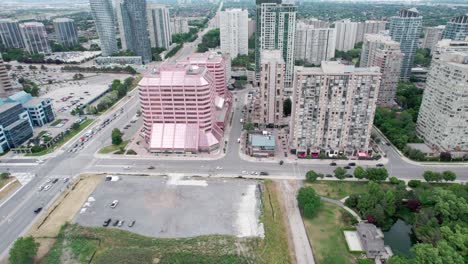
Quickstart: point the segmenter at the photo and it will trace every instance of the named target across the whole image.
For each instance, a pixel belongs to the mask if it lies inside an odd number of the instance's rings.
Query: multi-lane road
[[[138,94],[135,89],[109,113],[99,118],[91,127],[97,126],[123,107],[123,112],[107,126],[102,129],[85,144],[83,149],[75,153],[68,151],[75,142],[71,141],[42,163],[36,163],[36,159],[19,159],[1,160],[0,171],[25,172],[37,175],[32,180],[18,191],[8,200],[0,204],[0,259],[5,256],[11,244],[28,229],[37,216],[33,211],[39,207],[47,207],[66,187],[63,179],[67,177],[73,177],[82,173],[92,172],[158,174],[183,173],[187,175],[218,176],[232,177],[240,175],[240,171],[267,171],[272,178],[279,178],[302,179],[307,171],[312,169],[322,173],[332,173],[334,167],[329,166],[328,161],[319,161],[309,162],[290,160],[281,165],[277,162],[246,161],[239,156],[239,145],[237,141],[241,134],[242,126],[239,121],[242,115],[241,111],[247,91],[237,92],[233,107],[233,120],[229,135],[227,139],[228,143],[226,153],[215,158],[202,160],[167,157],[138,157],[132,156],[110,157],[96,154],[99,149],[111,143],[111,129],[116,128],[123,128],[136,113],[139,108]],[[386,165],[391,175],[404,179],[419,179],[425,170],[433,170],[440,171],[449,169],[457,173],[459,179],[464,181],[468,180],[468,166],[460,165],[421,165],[406,161],[391,147],[383,146],[388,158]],[[208,27],[194,43],[185,45],[169,62],[188,55],[194,52],[204,32],[212,27]],[[39,188],[49,178],[57,178],[61,179],[49,190],[38,192]],[[125,132],[129,134],[138,133],[138,122]],[[147,169],[152,165],[154,169]]]

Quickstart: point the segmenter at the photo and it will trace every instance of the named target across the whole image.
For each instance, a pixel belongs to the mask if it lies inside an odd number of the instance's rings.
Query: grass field
[[[80,129],[69,131],[71,132],[67,134],[62,138],[56,142],[53,146],[42,151],[36,153],[26,154],[26,156],[41,156],[52,152],[56,149],[60,147],[68,141],[79,133],[94,121],[93,119],[88,119],[82,123],[79,128]]]
[[[367,187],[368,181],[362,181],[358,182],[354,181],[353,182],[349,181],[317,181],[315,182],[305,182],[306,186],[312,186],[318,194],[325,197],[338,200],[355,193],[362,193],[367,191]],[[388,183],[380,183],[381,186],[391,187],[392,185]]]
[[[156,263],[160,264],[195,263],[231,264],[254,263],[291,263],[288,247],[288,241],[282,212],[279,203],[274,182],[266,181],[262,196],[264,208],[261,219],[264,225],[266,234],[264,239],[257,237],[241,238],[225,235],[212,235],[189,238],[171,239],[148,237],[117,229],[100,227],[84,227],[74,224],[65,224],[59,232],[55,243],[46,256],[42,259],[41,263],[89,263],[92,259],[92,263]],[[43,232],[41,236],[47,236]]]
[[[336,205],[324,202],[317,215],[312,219],[304,219],[306,230],[314,252],[314,256],[317,264],[325,263],[344,264],[356,263],[358,255],[354,255],[348,252],[346,242],[341,230],[341,228],[351,227],[342,220],[342,214],[344,210]]]
[[[112,153],[120,149],[121,148],[125,148],[129,142],[129,140],[125,140],[119,145],[114,145],[112,144],[108,146],[101,148],[99,151],[100,154],[107,154]]]

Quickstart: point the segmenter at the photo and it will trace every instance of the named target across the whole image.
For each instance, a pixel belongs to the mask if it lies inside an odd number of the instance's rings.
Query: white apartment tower
[[[369,145],[380,82],[380,72],[377,67],[367,68],[357,68],[332,61],[322,62],[321,67],[296,67],[296,77],[294,83],[293,106],[290,135],[291,148],[296,149],[298,155],[302,156],[309,152],[314,152],[318,153],[322,150],[344,151],[347,155],[359,152],[366,152],[370,149]]]
[[[51,53],[51,49],[49,44],[46,30],[44,24],[37,22],[27,22],[19,25],[20,31],[26,47],[26,50],[30,53]]]
[[[281,124],[283,113],[283,101],[284,71],[285,63],[282,57],[282,50],[264,50],[261,54],[261,62],[262,60],[260,78],[260,105],[261,103],[260,121],[265,125],[273,125],[277,126]]]
[[[302,22],[298,22],[296,28],[295,51],[295,60],[302,60],[308,64],[320,65],[321,61],[327,61],[335,56],[335,29],[331,28],[317,28],[312,25],[309,25]]]
[[[363,22],[359,22],[358,27],[356,39],[356,43],[364,41],[364,36],[367,34],[377,34],[384,30],[385,30],[386,25],[387,21],[368,20]]]
[[[345,20],[336,21],[335,23],[336,37],[336,49],[340,51],[348,51],[354,48],[356,41],[359,23],[357,22],[352,22],[352,21],[348,19],[343,19]]]
[[[228,9],[220,12],[220,34],[221,50],[224,54],[229,55],[231,59],[235,58],[239,55],[248,55],[248,11],[240,9]]]
[[[400,49],[400,45],[398,42],[391,40],[390,36],[378,34],[366,34],[363,43],[361,54],[360,67],[379,67],[382,75],[381,80],[378,97],[377,104],[384,106],[393,106],[394,104],[401,68],[402,61],[404,56]]]
[[[431,51],[432,52],[438,42],[442,39],[443,33],[445,26],[437,26],[435,27],[426,27],[424,30],[424,38],[421,47],[424,48],[430,49]]]
[[[189,31],[188,21],[187,18],[181,17],[173,17],[175,18],[171,18],[170,24],[171,30],[171,34],[175,34],[188,33]]]
[[[290,94],[292,93],[292,86],[294,71],[294,48],[297,6],[291,4],[281,3],[281,0],[256,0],[256,15],[256,51],[255,55],[256,61],[256,74],[258,79],[260,75],[261,65],[261,51],[266,50],[272,50],[277,49],[282,50],[285,63],[285,72],[284,79],[285,93]]]
[[[147,14],[149,35],[150,39],[151,47],[162,47],[168,49],[171,44],[171,38],[170,21],[169,10],[164,5],[154,4],[147,4]]]
[[[115,22],[114,11],[110,0],[89,0],[90,2],[91,11],[96,27],[100,42],[100,46],[102,53],[103,57],[110,56],[118,52],[116,37],[116,27]]]
[[[18,21],[9,19],[0,19],[0,42],[7,48],[25,48],[24,43],[19,26],[19,25]]]
[[[431,65],[426,84],[417,122],[416,130],[428,145],[441,151],[460,152],[468,152],[468,51],[466,52],[450,52],[442,53],[437,59],[433,59]]]

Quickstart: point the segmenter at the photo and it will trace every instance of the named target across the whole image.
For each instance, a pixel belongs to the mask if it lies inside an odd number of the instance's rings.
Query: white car
[[[249,173],[246,171],[242,171],[242,175],[243,173],[244,175]]]
[[[132,167],[130,166],[124,166],[123,169],[128,170]]]
[[[52,186],[49,184],[44,187],[44,191],[45,191],[49,190]]]
[[[220,166],[217,166],[216,169],[217,170],[221,170],[224,169]]]
[[[119,201],[118,200],[114,200],[111,204],[110,206],[111,208],[115,208],[117,205]]]

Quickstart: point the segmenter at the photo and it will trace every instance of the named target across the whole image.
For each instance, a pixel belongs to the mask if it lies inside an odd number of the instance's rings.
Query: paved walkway
[[[324,197],[321,197],[321,200],[327,202],[334,204],[338,206],[339,206],[347,211],[352,215],[355,217],[358,222],[361,222],[362,220],[358,214],[350,208],[344,205],[344,203],[340,201]]]
[[[297,187],[297,181],[292,181],[282,180],[280,185],[284,197],[284,201],[286,209],[286,213],[288,221],[292,235],[296,258],[296,262],[299,264],[315,264],[312,248],[309,241],[300,212],[298,207],[296,197]]]

